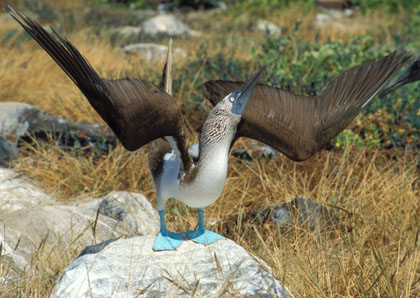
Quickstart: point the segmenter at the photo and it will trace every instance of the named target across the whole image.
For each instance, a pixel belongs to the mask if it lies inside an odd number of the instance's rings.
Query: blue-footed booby
[[[107,80],[100,77],[75,47],[52,28],[55,37],[47,32],[35,21],[8,6],[8,12],[38,43],[55,61],[84,94],[93,107],[111,128],[126,149],[133,151],[150,142],[149,165],[156,188],[158,210],[162,226],[153,246],[153,250],[174,250],[185,240],[183,234],[170,232],[165,226],[164,211],[168,198],[175,198],[189,206],[198,209],[199,222],[197,229],[186,233],[188,238],[198,243],[209,244],[225,238],[204,228],[203,208],[216,201],[222,192],[226,180],[229,150],[246,104],[264,69],[259,70],[246,82],[225,96],[211,111],[203,127],[200,139],[198,161],[194,164],[187,150],[181,110],[172,96],[170,82],[171,55],[169,54],[161,85],[165,86],[166,92],[154,84],[142,79],[126,78],[115,80]]]
[[[165,225],[164,210],[168,198],[175,198],[190,206],[198,209],[199,221],[197,230],[186,232],[187,237],[199,243],[208,244],[224,238],[204,228],[203,208],[215,201],[221,194],[226,180],[228,155],[234,141],[242,136],[256,139],[270,145],[297,162],[312,156],[343,130],[400,69],[410,57],[405,53],[389,55],[377,61],[371,61],[347,70],[326,84],[319,96],[310,97],[297,95],[272,87],[256,84],[261,75],[262,69],[244,83],[224,81],[212,81],[205,83],[207,97],[214,106],[202,129],[197,160],[195,164],[187,151],[181,110],[171,95],[170,78],[170,54],[160,87],[142,79],[127,78],[116,80],[105,80],[100,77],[72,44],[53,30],[55,37],[46,32],[39,24],[9,7],[8,11],[57,63],[79,88],[99,114],[111,128],[127,150],[135,150],[150,142],[149,165],[157,191],[157,205],[161,221],[161,228],[153,247],[156,250],[168,250],[177,248],[184,240],[183,234],[169,232]],[[405,74],[397,80],[397,87],[408,82]],[[414,66],[409,69],[410,79],[417,73]]]

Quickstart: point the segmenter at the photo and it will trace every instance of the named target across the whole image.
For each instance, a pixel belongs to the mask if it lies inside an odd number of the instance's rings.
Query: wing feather
[[[377,61],[370,61],[362,65],[354,67],[344,72],[326,84],[322,90],[320,95],[311,97],[293,94],[276,88],[260,84],[256,86],[248,102],[237,131],[236,139],[241,136],[256,139],[277,149],[295,161],[301,161],[310,157],[322,148],[345,128],[363,108],[399,70],[410,57],[405,52],[397,55],[395,52]],[[243,82],[217,81],[205,82],[206,96],[214,106],[228,94],[238,88]]]
[[[43,29],[38,23],[8,6],[7,9],[10,14],[40,45],[55,61],[78,87],[98,113],[111,128],[126,149],[133,151],[156,139],[167,136],[174,137],[182,158],[184,171],[191,167],[192,161],[188,154],[185,142],[185,136],[183,128],[183,119],[181,109],[176,103],[173,97],[154,84],[142,79],[125,78],[116,80],[110,80],[102,79],[94,70],[87,61],[73,45],[54,30],[55,38]]]

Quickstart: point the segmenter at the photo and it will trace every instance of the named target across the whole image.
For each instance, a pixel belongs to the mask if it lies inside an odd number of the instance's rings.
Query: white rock
[[[141,32],[147,34],[151,35],[155,35],[160,33],[165,34],[172,36],[176,36],[184,34],[190,34],[191,32],[190,28],[184,23],[173,15],[161,14],[163,15],[158,15],[141,23],[140,26]]]
[[[44,193],[39,186],[35,185],[30,179],[12,171],[0,168],[0,213],[13,212],[24,208],[28,208],[36,206],[40,206],[53,204],[55,201],[52,197]]]
[[[129,54],[136,54],[144,58],[149,61],[154,60],[162,60],[166,59],[168,48],[168,46],[151,43],[137,43],[135,44],[131,44],[127,45],[122,48],[123,52]],[[186,52],[179,48],[174,48],[173,53],[176,58],[186,57]]]
[[[325,26],[325,24],[330,22],[334,19],[328,14],[322,13],[318,13],[316,16],[315,25],[316,27],[321,28]]]
[[[254,30],[268,32],[273,35],[280,35],[281,33],[281,27],[273,23],[263,20],[258,20],[257,23],[252,26],[253,31]]]
[[[141,28],[137,26],[126,26],[118,28],[115,31],[116,33],[126,37],[131,36],[138,36],[141,32]]]
[[[155,236],[146,236],[127,239],[121,239],[110,244],[97,253],[86,254],[78,258],[67,267],[53,293],[52,297],[167,297],[261,297],[289,297],[287,290],[272,276],[271,269],[261,260],[249,254],[241,247],[229,240],[219,241],[207,247],[187,240],[175,251],[153,252],[152,247]]]
[[[94,200],[77,206],[59,205],[22,209],[12,213],[0,215],[0,224],[2,228],[0,232],[0,241],[6,249],[5,257],[11,257],[21,270],[31,261],[33,254],[44,240],[44,250],[49,251],[59,255],[63,250],[68,250],[70,246],[74,249],[78,247],[83,247],[110,239],[134,234],[141,235],[155,235],[158,228],[158,218],[157,213],[142,195],[131,195],[135,203],[131,203],[131,207],[138,206],[137,216],[142,216],[141,221],[134,224],[125,219],[121,220],[102,214],[97,215],[97,211],[103,199]],[[125,216],[133,222],[133,211],[127,208]],[[127,196],[119,196],[122,202],[129,200]],[[16,250],[12,249],[20,242]]]
[[[65,147],[70,146],[78,146],[82,147],[86,146],[96,148],[100,153],[107,150],[109,146],[114,147],[116,143],[116,138],[114,133],[107,127],[101,125],[78,122],[73,122],[49,113],[33,105],[17,102],[0,102],[0,133],[7,136],[12,135],[20,138],[29,135],[46,139],[45,135],[51,134],[55,136],[58,144]]]
[[[47,113],[36,107],[29,104],[17,102],[2,102],[0,105],[0,133],[4,135],[13,134],[20,137],[25,134],[26,130],[30,129],[31,126],[35,126],[41,123],[42,119],[47,115]],[[60,119],[63,123],[67,121],[61,118]]]

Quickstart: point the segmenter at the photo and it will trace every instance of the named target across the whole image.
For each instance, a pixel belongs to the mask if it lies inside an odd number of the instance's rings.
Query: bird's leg
[[[156,251],[170,250],[174,250],[180,246],[185,239],[182,234],[174,233],[169,231],[166,226],[164,216],[164,210],[160,210],[159,212],[160,220],[160,231],[156,238],[154,243],[153,246],[153,250]]]
[[[200,243],[205,245],[213,243],[219,240],[223,240],[226,239],[222,236],[218,234],[211,231],[205,229],[204,222],[204,216],[203,218],[204,209],[198,207],[198,211],[199,221],[197,230],[189,231],[187,233],[187,237],[195,242]]]

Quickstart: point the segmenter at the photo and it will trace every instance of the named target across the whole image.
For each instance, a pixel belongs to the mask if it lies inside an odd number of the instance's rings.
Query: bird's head
[[[254,74],[249,80],[242,84],[242,86],[237,89],[229,94],[217,104],[215,108],[226,115],[231,116],[228,118],[237,118],[239,123],[240,118],[252,93],[252,92],[266,67],[266,65]]]
[[[381,97],[406,84],[420,80],[420,56],[418,56],[416,60],[410,64],[406,70],[394,81],[380,94]]]

